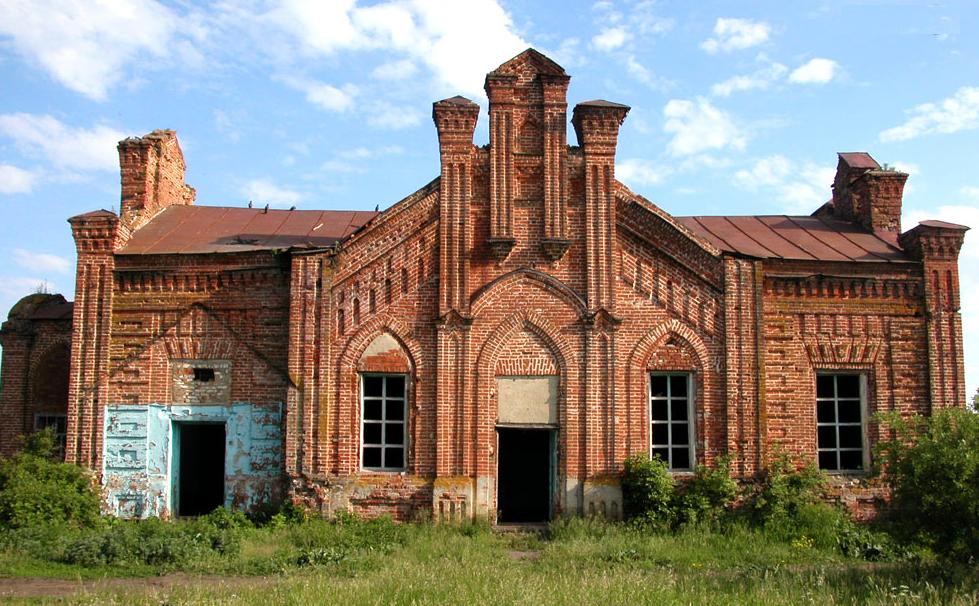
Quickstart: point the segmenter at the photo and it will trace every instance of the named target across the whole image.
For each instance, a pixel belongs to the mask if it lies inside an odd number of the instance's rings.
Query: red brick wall
[[[497,374],[559,375],[557,511],[585,509],[588,490],[617,512],[616,477],[626,456],[649,451],[648,372],[681,371],[694,375],[697,458],[703,464],[730,453],[737,475],[750,478],[780,449],[807,461],[815,458],[815,371],[856,368],[868,374],[870,411],[923,412],[964,401],[956,261],[961,236],[939,227],[901,239],[915,261],[903,264],[774,262],[722,254],[614,179],[615,138],[629,108],[600,101],[578,106],[573,120],[581,147],[566,146],[566,78],[533,54],[519,57],[489,79],[491,146],[476,149],[471,140],[477,109],[459,97],[438,102],[433,109],[440,143],[441,177],[392,207],[333,251],[172,256],[113,256],[133,226],[167,204],[189,202],[177,142],[165,137],[146,148],[164,169],[158,182],[122,163],[127,224],[100,213],[73,219],[79,257],[70,403],[72,460],[98,468],[101,405],[169,401],[171,359],[232,360],[232,400],[285,403],[285,466],[294,498],[327,512],[343,509],[400,517],[492,515],[495,508]],[[401,371],[408,375],[408,470],[403,473],[360,472],[360,371]],[[381,355],[363,355],[379,335],[398,345]],[[893,214],[895,189],[873,211]],[[841,499],[859,489],[841,482]],[[871,423],[871,445],[879,436]]]

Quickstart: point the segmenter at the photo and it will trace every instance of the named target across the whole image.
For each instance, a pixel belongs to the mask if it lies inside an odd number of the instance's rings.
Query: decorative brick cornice
[[[911,257],[920,260],[933,260],[954,261],[958,259],[961,247],[964,242],[965,233],[969,228],[961,225],[947,224],[940,225],[935,222],[923,222],[914,228],[900,235],[899,240],[900,244]]]
[[[803,335],[807,354],[814,367],[829,367],[848,364],[867,365],[875,363],[881,344],[881,337],[850,337],[818,333]]]

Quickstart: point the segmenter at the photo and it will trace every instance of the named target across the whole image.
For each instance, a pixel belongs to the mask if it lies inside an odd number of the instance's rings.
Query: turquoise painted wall
[[[225,427],[225,505],[230,508],[244,509],[280,498],[283,480],[282,404],[258,405],[247,403],[234,403],[229,405],[111,405],[106,407],[103,479],[103,506],[105,513],[125,518],[169,517],[174,510],[174,481],[179,462],[175,460],[174,423],[199,422],[223,423]]]

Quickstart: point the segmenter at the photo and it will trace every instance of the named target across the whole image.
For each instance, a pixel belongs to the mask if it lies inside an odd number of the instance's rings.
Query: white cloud
[[[939,133],[951,133],[979,128],[979,87],[962,87],[953,95],[937,103],[932,102],[919,105],[910,111],[911,118],[903,124],[886,130],[880,133],[879,137],[881,141],[887,142],[908,140],[924,134]]]
[[[3,0],[0,4],[0,34],[10,37],[13,47],[28,60],[37,64],[53,78],[68,88],[96,100],[104,100],[112,86],[123,80],[127,73],[126,67],[141,57],[164,58],[172,52],[172,42],[178,27],[179,19],[170,9],[153,0],[102,1],[95,3],[78,0]]]
[[[788,79],[793,83],[808,84],[824,84],[830,82],[835,76],[840,65],[834,60],[823,58],[814,58],[792,71]]]
[[[661,184],[672,171],[669,167],[661,165],[657,165],[648,160],[633,158],[619,161],[615,165],[616,178],[626,184],[646,186]]]
[[[327,160],[321,165],[322,170],[330,172],[341,173],[363,173],[367,171],[363,168],[355,165],[353,163],[340,160]]]
[[[355,96],[359,93],[357,87],[349,83],[339,87],[315,80],[295,77],[280,77],[279,79],[292,87],[305,93],[306,100],[323,110],[333,112],[344,112],[353,108]]]
[[[52,272],[65,274],[70,272],[72,268],[72,264],[70,260],[53,254],[37,252],[19,248],[13,250],[13,258],[14,262],[23,267],[38,272]]]
[[[792,170],[792,163],[781,154],[760,159],[749,169],[743,169],[736,172],[734,176],[735,184],[744,189],[751,191],[756,191],[761,187],[778,185],[782,183]]]
[[[382,64],[371,71],[371,76],[376,79],[393,81],[406,79],[412,77],[417,73],[418,69],[416,65],[413,61],[407,59],[403,59]]]
[[[415,110],[409,107],[399,106],[386,102],[379,102],[372,105],[369,109],[366,116],[368,124],[373,127],[383,129],[402,129],[416,126],[421,123],[421,115]]]
[[[0,194],[12,194],[31,193],[36,183],[38,175],[31,171],[7,164],[0,164]]]
[[[814,211],[831,197],[831,187],[835,173],[835,168],[808,163],[798,164],[781,155],[775,155],[757,159],[750,168],[737,171],[733,176],[733,183],[740,188],[754,192],[761,191],[771,193],[777,201],[783,205],[784,211],[790,214],[808,214]]]
[[[42,278],[32,277],[4,277],[0,282],[0,300],[6,300],[0,310],[0,314],[6,314],[17,300],[27,295],[38,292],[54,293],[57,292],[57,285]]]
[[[601,33],[592,38],[592,43],[594,47],[602,51],[608,52],[621,47],[627,40],[629,35],[625,28],[621,27],[605,28]]]
[[[69,126],[49,115],[16,113],[0,115],[0,134],[12,139],[25,154],[42,157],[58,168],[77,170],[95,170],[118,171],[117,143],[127,136],[122,131],[103,125],[98,125],[88,129]]]
[[[963,186],[960,191],[966,197],[974,200],[979,201],[979,186]],[[976,227],[979,227],[979,224],[976,224]]]
[[[714,95],[727,97],[734,92],[758,89],[766,89],[784,76],[787,71],[787,67],[779,63],[773,62],[751,74],[734,76],[722,82],[713,85],[711,90]]]
[[[638,81],[656,90],[665,90],[673,87],[674,83],[668,79],[655,74],[636,60],[634,56],[627,56],[626,65],[627,72]]]
[[[303,199],[302,194],[289,188],[280,186],[267,179],[254,179],[244,184],[240,191],[248,200],[252,201],[255,207],[260,207],[266,204],[273,206],[289,206],[297,204]]]
[[[744,149],[748,138],[726,112],[714,106],[705,98],[699,97],[694,101],[676,99],[670,100],[666,105],[663,112],[665,118],[664,131],[674,134],[667,147],[670,153],[678,156],[689,155],[705,151],[729,148],[739,150]]]
[[[733,18],[718,18],[713,29],[714,37],[707,39],[701,44],[701,48],[707,52],[712,54],[720,51],[727,52],[744,49],[759,45],[767,41],[771,31],[771,26],[764,22]]]
[[[290,0],[271,11],[255,18],[259,23],[256,36],[267,52],[282,55],[280,40],[268,35],[267,27],[279,28],[306,54],[331,55],[342,51],[387,50],[428,67],[442,89],[482,97],[483,75],[529,46],[515,31],[511,18],[496,0],[474,0],[467,2],[444,2],[440,0],[395,0],[362,7],[353,0],[339,0],[331,2],[305,2]]]

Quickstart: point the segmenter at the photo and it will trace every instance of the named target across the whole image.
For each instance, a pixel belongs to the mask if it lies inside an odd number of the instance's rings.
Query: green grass
[[[739,525],[721,533],[692,528],[672,535],[640,532],[625,526],[577,519],[553,525],[549,536],[496,534],[480,526],[397,525],[386,521],[333,523],[314,520],[274,529],[244,529],[240,551],[232,555],[214,555],[186,562],[178,569],[188,573],[227,576],[223,581],[191,582],[182,587],[145,589],[138,581],[70,597],[70,603],[97,604],[371,604],[659,604],[979,604],[979,575],[974,568],[945,568],[908,562],[868,563],[799,542],[790,545]],[[9,551],[0,554],[0,568],[9,576],[45,576],[75,578],[163,573],[174,568],[78,567],[21,557]],[[264,575],[266,580],[242,579],[242,575]]]

